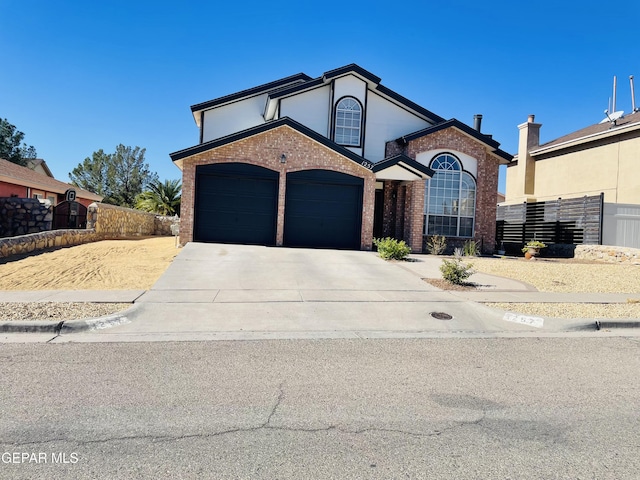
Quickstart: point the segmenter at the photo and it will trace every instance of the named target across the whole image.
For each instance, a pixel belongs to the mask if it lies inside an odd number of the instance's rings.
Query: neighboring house
[[[36,170],[18,165],[0,158],[0,197],[36,198],[43,200],[48,199],[54,206],[65,199],[65,192],[71,188],[76,189],[76,201],[86,206],[92,203],[101,201],[103,197],[80,188],[54,179],[44,161],[40,160],[31,161]]]
[[[497,195],[497,203],[499,204],[504,202],[505,200],[505,194],[498,192]]]
[[[534,116],[530,115],[527,122],[517,126],[520,130],[518,154],[507,167],[505,204],[538,202],[603,194],[604,210],[602,244],[640,247],[640,135],[640,112],[636,111],[615,120],[598,123],[546,143],[540,144],[540,123],[534,123]]]
[[[598,123],[546,143],[539,144],[541,123],[534,123],[534,116],[530,115],[527,122],[517,126],[520,130],[518,154],[507,168],[506,187],[506,202],[541,201],[604,193],[604,202],[617,203],[640,204],[640,111],[618,119],[613,123]]]
[[[476,116],[475,129],[455,119],[446,120],[382,85],[379,77],[353,64],[327,72],[315,79],[302,73],[192,106],[191,110],[200,132],[200,144],[169,155],[183,173],[181,241],[223,242],[286,246],[372,249],[372,238],[389,236],[406,240],[414,252],[421,252],[427,235],[447,235],[450,246],[472,239],[481,243],[484,251],[494,251],[498,167],[511,161],[512,156],[499,149],[499,143],[480,131],[481,115]]]
[[[54,179],[54,176],[43,159],[27,159],[27,167],[37,172],[48,176]]]

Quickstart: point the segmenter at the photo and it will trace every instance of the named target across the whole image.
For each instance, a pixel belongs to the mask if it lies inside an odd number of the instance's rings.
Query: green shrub
[[[464,243],[463,248],[463,252],[464,256],[478,256],[479,252],[479,242],[477,242],[472,240],[468,240]]]
[[[429,253],[435,255],[440,255],[445,251],[446,247],[446,237],[438,235],[434,235],[429,237],[428,238],[426,244]]]
[[[388,260],[392,259],[395,260],[404,260],[411,251],[411,249],[403,240],[399,241],[389,237],[381,239],[373,239],[373,242],[376,247],[381,258]]]
[[[461,285],[475,272],[472,268],[472,263],[463,263],[460,257],[455,257],[451,260],[443,259],[443,263],[440,268],[444,279],[454,284]]]

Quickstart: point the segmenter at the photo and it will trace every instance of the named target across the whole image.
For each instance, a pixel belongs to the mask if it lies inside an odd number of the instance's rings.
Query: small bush
[[[443,263],[440,268],[444,279],[454,284],[461,285],[475,272],[472,268],[472,263],[463,263],[460,257],[455,257],[451,260],[443,259]]]
[[[463,248],[461,247],[458,247],[454,248],[454,256],[457,257],[462,257],[464,254]]]
[[[478,256],[479,252],[479,242],[477,242],[472,240],[468,240],[464,243],[463,248],[463,252],[464,256]]]
[[[381,239],[373,239],[373,243],[377,248],[380,257],[386,260],[404,260],[411,251],[411,249],[403,240],[399,241],[389,237]]]
[[[436,255],[440,255],[445,251],[446,247],[446,237],[438,235],[428,237],[426,244],[427,249],[430,254]]]

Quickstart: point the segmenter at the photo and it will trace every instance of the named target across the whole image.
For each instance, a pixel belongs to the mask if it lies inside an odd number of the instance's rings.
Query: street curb
[[[608,329],[615,328],[640,328],[640,320],[628,319],[622,319],[620,320],[595,320],[595,326],[596,330]]]
[[[0,322],[0,333],[43,333],[62,334],[77,333],[85,331],[100,330],[132,322],[128,317],[138,309],[140,304],[133,304],[130,308],[117,313],[105,316],[85,319],[54,322],[46,321],[12,321]]]

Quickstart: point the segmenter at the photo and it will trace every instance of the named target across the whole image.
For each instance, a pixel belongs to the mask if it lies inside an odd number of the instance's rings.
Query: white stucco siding
[[[327,137],[328,133],[330,110],[330,86],[325,86],[319,88],[298,94],[291,97],[283,98],[280,103],[279,118],[288,117]]]
[[[438,149],[418,153],[416,156],[416,160],[423,165],[430,166],[431,161],[438,155],[442,153],[450,153],[457,157],[461,162],[464,170],[472,175],[477,179],[477,160],[474,158],[468,155],[458,151],[450,149]]]
[[[386,142],[396,139],[404,135],[418,131],[429,126],[428,122],[372,92],[369,92],[366,106],[365,149],[364,154],[367,159],[373,162],[381,160],[385,157],[385,146]]]
[[[265,123],[263,116],[267,95],[263,94],[209,110],[204,112],[204,119],[203,142],[209,141]]]
[[[366,100],[366,96],[367,84],[362,80],[352,75],[347,75],[347,76],[336,78],[334,84],[334,102],[337,103],[342,97],[349,96],[356,98],[361,104],[364,107]]]

